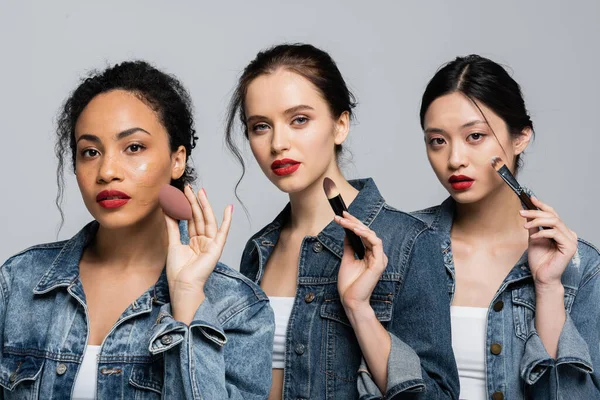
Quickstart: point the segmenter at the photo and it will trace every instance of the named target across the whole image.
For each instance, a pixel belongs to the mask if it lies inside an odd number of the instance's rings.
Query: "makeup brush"
[[[505,182],[517,195],[528,210],[538,210],[538,208],[534,205],[529,196],[520,185],[514,176],[510,171],[501,158],[496,156],[491,159],[491,165],[498,173]]]
[[[326,177],[323,182],[323,188],[326,196],[335,214],[343,218],[343,211],[348,211],[348,210],[340,193],[335,184],[331,179]],[[344,228],[347,237],[352,248],[359,259],[363,259],[365,255],[365,247],[360,237],[358,236],[351,230]]]

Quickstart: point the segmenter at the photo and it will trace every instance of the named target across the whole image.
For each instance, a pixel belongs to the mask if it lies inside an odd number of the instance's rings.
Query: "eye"
[[[136,153],[142,151],[146,147],[142,145],[137,143],[133,143],[127,147],[127,150],[131,153]]]
[[[306,124],[309,120],[306,116],[298,116],[292,120],[292,124],[297,125],[302,125]]]
[[[85,149],[82,151],[81,152],[81,156],[85,158],[93,158],[99,155],[99,152],[95,149],[91,148],[89,149]]]
[[[252,131],[256,133],[260,133],[265,131],[269,129],[269,125],[265,123],[257,123],[252,127]]]
[[[474,142],[480,142],[486,135],[482,133],[472,133],[467,137],[467,141]]]
[[[441,137],[433,137],[428,140],[429,145],[433,147],[438,147],[446,143],[445,139]]]

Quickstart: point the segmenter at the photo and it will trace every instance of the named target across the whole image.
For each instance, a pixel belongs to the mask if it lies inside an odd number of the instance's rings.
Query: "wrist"
[[[548,283],[534,282],[535,290],[536,294],[536,298],[539,297],[550,297],[559,296],[562,298],[564,295],[564,287],[561,281],[559,281]]]
[[[189,325],[193,321],[194,315],[205,299],[205,295],[203,291],[197,291],[190,295],[185,295],[181,293],[176,293],[171,299],[171,306],[174,319]]]
[[[362,303],[351,306],[344,306],[345,312],[350,322],[353,326],[357,323],[374,319],[376,319],[375,313],[373,309],[369,303]]]

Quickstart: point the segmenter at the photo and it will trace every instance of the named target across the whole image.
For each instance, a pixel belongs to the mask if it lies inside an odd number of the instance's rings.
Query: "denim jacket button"
[[[500,354],[502,350],[502,346],[501,345],[497,343],[493,343],[490,347],[490,349],[491,353],[495,355],[499,355]]]
[[[317,242],[313,244],[312,248],[315,253],[320,253],[323,249],[323,245],[319,242]]]
[[[500,300],[495,303],[494,303],[493,307],[494,311],[498,312],[502,310],[504,305],[504,304],[502,300]]]
[[[296,354],[300,355],[304,354],[305,350],[305,346],[302,344],[298,344],[295,348],[295,350]]]
[[[504,400],[504,394],[501,392],[494,392],[492,395],[492,400]]]
[[[313,292],[309,292],[311,293],[306,294],[304,299],[306,303],[312,303],[315,298],[315,294]]]
[[[65,364],[61,363],[57,365],[56,369],[56,373],[59,375],[64,375],[67,370],[67,366]]]
[[[171,335],[164,335],[160,340],[163,345],[170,345],[173,341],[173,339]]]

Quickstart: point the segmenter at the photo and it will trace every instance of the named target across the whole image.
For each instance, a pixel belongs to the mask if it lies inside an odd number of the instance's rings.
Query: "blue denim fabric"
[[[487,399],[497,392],[503,393],[504,399],[600,399],[600,254],[594,246],[580,239],[577,252],[563,273],[562,282],[565,289],[564,300],[567,317],[559,341],[557,359],[550,358],[535,329],[535,291],[526,251],[507,275],[488,308],[486,347],[498,342],[502,346],[501,353],[496,355],[486,351]],[[439,236],[438,244],[430,250],[443,254],[447,277],[447,289],[452,299],[455,289],[455,273],[451,247],[450,234],[454,216],[455,202],[451,197],[439,206],[412,213],[428,224]]]
[[[350,181],[360,192],[349,208],[349,212],[373,229],[383,241],[385,252],[389,259],[388,265],[371,296],[371,305],[377,317],[390,334],[392,345],[389,361],[386,393],[382,394],[373,381],[363,360],[358,342],[342,306],[337,289],[337,278],[343,250],[344,230],[333,221],[315,237],[308,236],[303,239],[300,252],[297,291],[287,330],[283,390],[283,399],[398,399],[402,398],[431,399],[458,398],[458,377],[451,347],[451,333],[448,297],[444,293],[446,285],[440,252],[428,252],[436,238],[424,223],[387,205],[371,179]],[[255,282],[260,283],[266,263],[290,214],[289,204],[275,220],[249,239],[243,254],[240,271]]]
[[[168,285],[164,269],[156,284],[138,298],[126,309],[103,342],[98,360],[97,379],[97,399],[267,399],[271,383],[271,352],[275,320],[267,298],[260,288],[237,272],[219,263],[205,285],[206,299],[198,309],[189,327],[173,319],[170,310]],[[66,399],[70,397],[87,342],[88,333],[86,301],[79,275],[79,261],[84,249],[96,232],[98,225],[93,221],[70,240],[32,247],[10,258],[0,269],[0,399]]]

